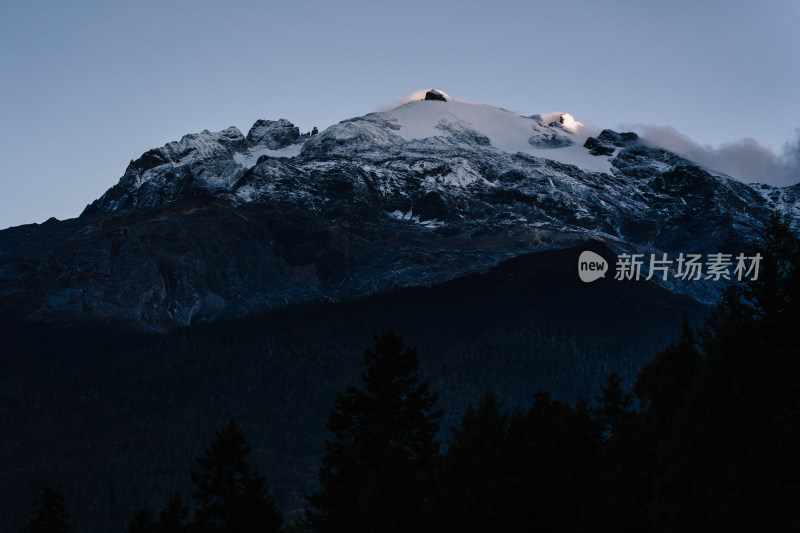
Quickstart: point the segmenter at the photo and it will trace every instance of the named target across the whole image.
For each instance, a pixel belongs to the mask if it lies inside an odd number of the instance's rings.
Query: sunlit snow
[[[532,146],[527,140],[538,132],[545,132],[552,129],[539,124],[535,119],[523,117],[513,112],[488,105],[472,103],[450,98],[448,102],[415,100],[384,113],[388,117],[393,118],[400,127],[396,133],[407,140],[447,136],[452,136],[453,126],[476,131],[489,139],[493,147],[509,153],[523,153],[572,165],[588,171],[611,174],[611,157],[593,156],[582,145],[588,135],[581,132],[580,124],[566,114],[565,130],[571,131],[575,145],[559,148],[540,148]]]

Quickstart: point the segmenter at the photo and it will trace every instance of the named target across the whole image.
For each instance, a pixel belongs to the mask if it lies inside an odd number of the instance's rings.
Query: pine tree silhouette
[[[726,289],[711,317],[699,334],[698,346],[702,356],[691,378],[684,403],[661,444],[659,472],[654,482],[655,493],[651,507],[655,522],[668,531],[731,530],[744,531],[787,531],[800,529],[800,492],[797,481],[800,477],[800,400],[800,360],[797,347],[800,340],[800,242],[791,234],[787,221],[775,214],[767,226],[764,239],[754,250],[762,256],[759,278]]]
[[[40,493],[34,502],[32,510],[29,516],[29,523],[19,531],[23,533],[62,533],[71,532],[70,522],[70,516],[64,505],[64,496],[50,488],[49,486],[45,486]]]
[[[600,423],[602,428],[604,437],[609,438],[614,438],[619,428],[632,414],[633,399],[631,394],[625,391],[622,387],[622,379],[617,373],[610,373],[606,379],[606,383],[601,389],[601,393],[598,399],[598,406],[595,411],[595,416]]]
[[[506,441],[510,416],[501,410],[502,404],[491,391],[487,391],[477,405],[470,405],[453,435],[442,461],[436,503],[436,521],[439,531],[490,531],[498,527],[505,484],[507,478]]]
[[[249,466],[246,459],[251,449],[239,427],[231,420],[226,426],[217,431],[214,439],[203,457],[197,459],[198,469],[191,472],[191,479],[195,489],[192,493],[196,509],[192,531],[241,533],[258,532],[278,532],[281,528],[283,519],[268,491],[265,479],[259,472]]]
[[[156,525],[153,512],[148,505],[141,505],[135,512],[128,524],[125,531],[127,533],[156,533]]]
[[[565,403],[551,399],[547,392],[535,393],[533,405],[526,411],[517,411],[510,420],[506,446],[507,474],[502,495],[503,511],[500,515],[498,531],[525,532],[534,530],[549,531],[600,531],[590,526],[599,506],[594,502],[595,491],[590,482],[596,477],[597,463],[597,430],[586,404],[580,403],[576,409]]]
[[[375,338],[375,348],[365,350],[365,369],[362,374],[364,388],[349,387],[336,400],[327,422],[334,439],[326,442],[326,450],[319,476],[322,489],[308,497],[315,511],[308,514],[313,530],[318,532],[401,531],[418,531],[426,529],[424,513],[430,494],[429,472],[439,449],[435,437],[442,414],[433,410],[438,397],[429,391],[427,382],[422,382],[418,374],[418,359],[416,350],[405,345],[402,338],[387,330]]]
[[[666,428],[685,405],[692,380],[702,364],[701,356],[696,345],[696,341],[687,316],[685,314],[681,322],[679,339],[643,366],[638,375],[633,390],[637,397],[658,426]]]
[[[189,513],[189,508],[183,502],[180,492],[176,492],[172,498],[168,501],[167,505],[161,512],[158,520],[155,526],[156,533],[179,533],[187,530],[187,521]]]
[[[600,449],[601,453],[601,466],[599,484],[604,489],[598,498],[601,504],[595,520],[601,530],[620,531],[648,531],[653,528],[646,511],[646,505],[651,496],[652,474],[652,464],[655,460],[652,440],[649,433],[644,431],[640,414],[633,409],[633,395],[622,387],[622,380],[615,372],[607,376],[606,386],[601,387],[601,394],[597,399],[598,405],[594,412],[601,431]]]

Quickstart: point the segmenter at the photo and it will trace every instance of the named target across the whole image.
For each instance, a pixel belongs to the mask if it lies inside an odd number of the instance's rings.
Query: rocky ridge
[[[303,134],[287,120],[257,121],[245,137],[236,127],[213,133],[205,131],[149,151],[130,164],[119,182],[87,207],[79,219],[13,228],[0,232],[0,310],[35,319],[108,319],[159,330],[308,300],[348,298],[401,286],[434,284],[470,272],[485,270],[499,261],[534,250],[563,247],[598,238],[617,251],[738,253],[760,235],[760,228],[774,208],[790,214],[795,231],[800,230],[800,195],[796,186],[781,189],[743,183],[700,166],[675,153],[643,142],[635,134],[605,130],[591,136],[570,118],[524,117],[502,109],[458,100],[441,95],[407,103],[395,109],[342,121],[315,135]],[[670,285],[670,289],[713,302],[719,288],[701,282]]]

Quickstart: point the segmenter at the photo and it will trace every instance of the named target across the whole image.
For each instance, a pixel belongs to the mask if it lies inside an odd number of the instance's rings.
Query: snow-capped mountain
[[[795,231],[800,230],[800,185],[782,189],[743,183],[701,167],[675,153],[643,143],[635,134],[605,130],[593,136],[568,114],[522,116],[504,109],[456,100],[438,91],[429,91],[425,100],[412,101],[390,110],[343,121],[315,135],[301,133],[289,120],[257,121],[246,136],[234,127],[215,133],[205,131],[149,151],[131,163],[119,182],[72,220],[19,227],[0,232],[0,306],[34,318],[91,316],[124,318],[156,329],[305,300],[346,298],[399,286],[437,283],[468,272],[484,270],[498,261],[534,250],[569,246],[594,237],[616,249],[649,252],[741,252],[755,238],[772,208],[790,213]],[[699,283],[671,287],[710,302],[717,288]]]

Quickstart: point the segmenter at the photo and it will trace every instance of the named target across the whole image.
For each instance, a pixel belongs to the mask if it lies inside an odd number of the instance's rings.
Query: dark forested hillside
[[[641,366],[673,340],[684,313],[697,324],[708,314],[705,306],[644,281],[618,282],[607,279],[584,285],[575,275],[579,248],[520,256],[481,274],[475,274],[434,287],[406,289],[352,301],[294,306],[259,316],[186,328],[162,336],[118,330],[95,323],[68,328],[3,321],[0,387],[0,523],[20,528],[38,488],[48,483],[64,494],[78,531],[117,531],[143,502],[158,508],[178,489],[186,491],[189,470],[216,428],[234,418],[252,442],[252,459],[266,475],[277,503],[287,513],[305,505],[304,495],[316,488],[316,473],[326,437],[325,420],[336,394],[359,379],[363,352],[375,333],[391,327],[418,349],[421,373],[440,396],[444,438],[469,405],[489,387],[510,406],[530,404],[536,392],[547,389],[555,399],[574,401],[580,397],[596,397],[606,375],[615,370],[629,386]],[[598,243],[586,244],[612,261],[611,252]]]

